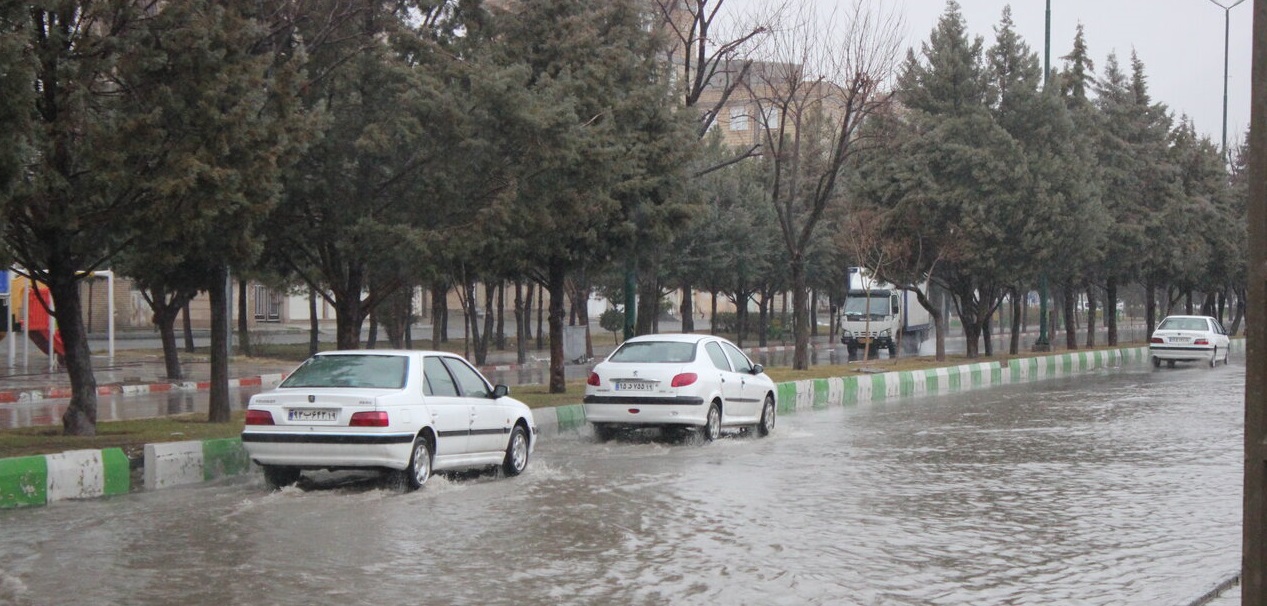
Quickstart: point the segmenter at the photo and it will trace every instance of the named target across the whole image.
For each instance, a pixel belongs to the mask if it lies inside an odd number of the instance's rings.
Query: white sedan
[[[376,469],[394,472],[411,490],[423,486],[434,471],[463,470],[500,466],[506,475],[518,475],[526,468],[538,432],[530,408],[509,396],[506,385],[493,386],[462,357],[445,352],[395,350],[327,351],[309,358],[274,389],[251,397],[241,438],[250,459],[262,466],[267,484],[274,487],[293,484],[305,469]]]
[[[590,373],[583,402],[585,415],[600,440],[608,439],[621,427],[656,427],[670,429],[698,428],[706,441],[716,439],[724,427],[754,428],[763,437],[774,428],[777,408],[775,383],[736,346],[728,340],[714,336],[690,334],[659,334],[636,337],[626,341]]]
[[[1228,359],[1230,339],[1219,322],[1214,318],[1207,316],[1196,316],[1177,315],[1166,317],[1158,326],[1151,336],[1149,344],[1149,352],[1154,367],[1160,367],[1162,360],[1166,361],[1169,367],[1173,367],[1177,361],[1206,361],[1212,368],[1221,359],[1225,365]]]

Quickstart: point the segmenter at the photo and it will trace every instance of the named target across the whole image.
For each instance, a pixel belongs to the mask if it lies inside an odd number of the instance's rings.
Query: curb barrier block
[[[829,404],[829,388],[827,379],[812,379],[813,395],[812,407],[815,409],[825,409]]]
[[[559,431],[557,407],[544,407],[532,410],[534,422],[537,427],[539,435],[557,435]]]
[[[585,419],[583,406],[579,404],[574,404],[556,407],[557,426],[559,431],[578,429],[585,424]]]
[[[795,410],[796,393],[796,384],[793,382],[776,383],[777,412],[782,413],[791,412]]]
[[[245,474],[250,468],[250,461],[247,453],[243,446],[240,438],[226,438],[222,439],[206,440],[202,442],[203,480],[208,481],[228,476]]]
[[[201,441],[185,441],[182,442],[147,444],[144,451],[144,481],[146,490],[155,490],[203,482],[203,450]]]
[[[41,506],[47,504],[47,461],[44,455],[0,459],[0,508],[10,508],[28,506]]]
[[[73,450],[60,453],[46,455],[46,497],[48,502],[99,497],[105,494],[105,471],[100,450]]]
[[[125,494],[131,492],[131,464],[123,450],[119,448],[106,448],[101,451],[104,471],[104,492],[106,496]]]

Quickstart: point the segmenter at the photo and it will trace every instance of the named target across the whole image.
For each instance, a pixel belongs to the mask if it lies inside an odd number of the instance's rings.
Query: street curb
[[[0,509],[27,506],[38,506],[61,500],[84,499],[123,494],[130,491],[130,466],[125,454],[118,447],[99,450],[78,450],[46,455],[0,459]]]
[[[889,372],[777,383],[778,412],[784,413],[942,393],[950,393],[999,385],[1030,382],[1148,362],[1148,346],[1116,349],[1065,353],[1047,356],[984,362],[931,369]],[[125,494],[131,490],[129,463],[120,448],[81,450],[57,454],[0,459],[0,509],[45,505],[53,501]],[[214,440],[147,444],[144,451],[144,489],[150,491],[194,484],[255,471],[238,437]],[[533,409],[539,437],[580,430],[585,424],[583,405],[574,404]],[[1232,351],[1245,351],[1244,339],[1233,340]]]

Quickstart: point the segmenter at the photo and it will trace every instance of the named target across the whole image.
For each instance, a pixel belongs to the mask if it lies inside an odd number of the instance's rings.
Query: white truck
[[[878,280],[865,268],[849,267],[846,298],[839,322],[841,341],[846,347],[851,358],[864,348],[870,348],[871,356],[876,355],[880,349],[887,349],[890,357],[896,357],[899,342],[907,352],[918,352],[919,346],[931,334],[933,327],[930,314],[919,302],[915,293]]]

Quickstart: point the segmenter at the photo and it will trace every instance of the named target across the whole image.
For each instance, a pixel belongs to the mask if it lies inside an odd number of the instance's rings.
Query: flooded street
[[[1244,365],[1235,357],[1230,367],[1127,370],[954,394],[783,415],[771,438],[731,437],[709,445],[664,441],[650,434],[599,445],[586,433],[543,438],[527,473],[517,478],[437,478],[420,492],[403,494],[373,478],[327,474],[280,492],[267,493],[259,474],[205,486],[0,512],[0,604],[309,604],[313,603],[538,604],[1185,604],[1239,568]]]

